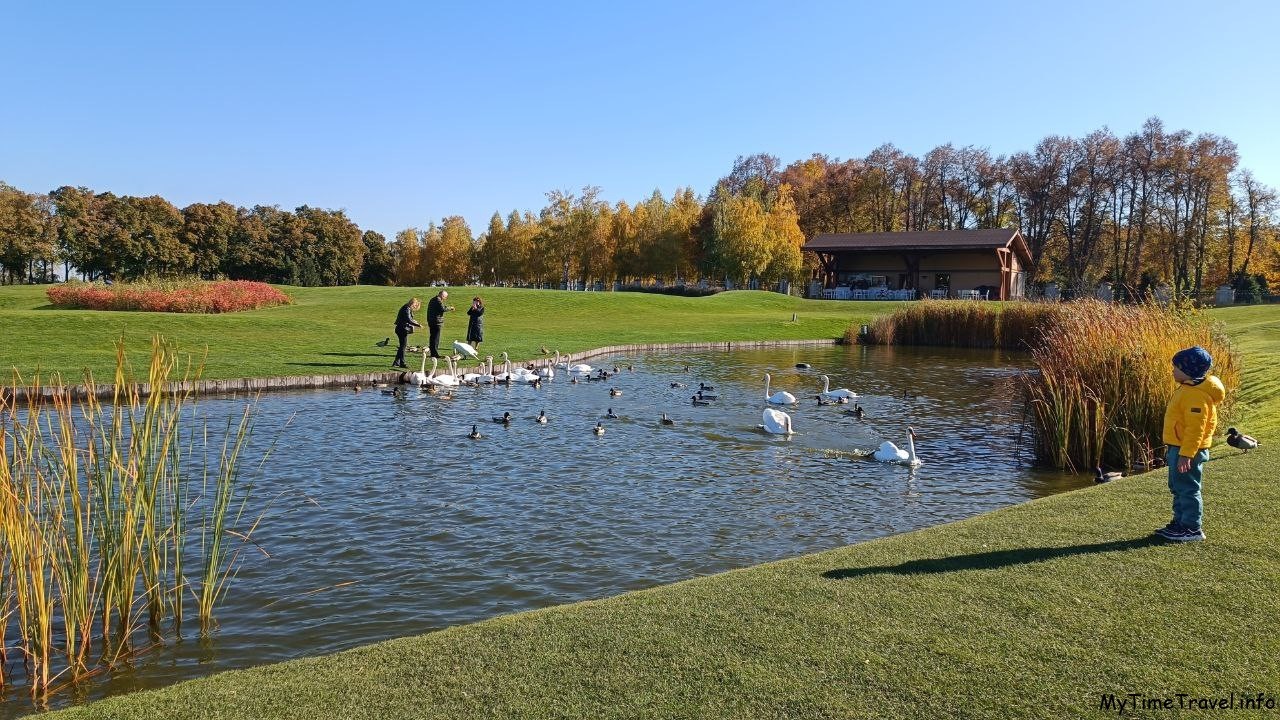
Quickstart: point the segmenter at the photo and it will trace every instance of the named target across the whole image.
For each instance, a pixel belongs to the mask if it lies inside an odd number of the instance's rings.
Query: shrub
[[[223,313],[255,309],[291,303],[290,297],[266,283],[247,281],[168,281],[160,282],[106,285],[98,283],[68,283],[51,287],[47,291],[48,298],[55,307],[69,309],[195,313]]]
[[[619,292],[635,292],[660,294],[689,297],[701,297],[710,296],[723,291],[725,289],[713,286],[705,287],[682,285],[661,287],[653,286],[625,285],[618,288]]]

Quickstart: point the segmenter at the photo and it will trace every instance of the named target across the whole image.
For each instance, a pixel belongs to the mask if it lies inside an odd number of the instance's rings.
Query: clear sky
[[[739,155],[767,151],[787,163],[817,152],[840,158],[861,156],[886,141],[918,155],[946,142],[986,146],[996,155],[1025,150],[1047,134],[1081,135],[1104,126],[1123,136],[1155,114],[1170,128],[1225,135],[1238,143],[1243,165],[1272,187],[1280,184],[1280,4],[1272,2],[854,2],[481,2],[477,3],[41,2],[0,2],[0,180],[32,192],[68,184],[132,195],[160,194],[180,206],[198,201],[342,208],[362,227],[387,234],[460,213],[479,235],[492,212],[542,208],[547,190],[599,185],[604,199],[633,201],[688,185],[703,196]]]

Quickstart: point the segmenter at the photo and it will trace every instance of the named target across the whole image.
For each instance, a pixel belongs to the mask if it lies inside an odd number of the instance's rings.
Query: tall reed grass
[[[81,399],[59,380],[43,388],[38,378],[26,384],[16,374],[8,391],[0,394],[0,648],[9,649],[8,634],[17,633],[16,651],[22,655],[22,677],[5,662],[0,682],[25,683],[34,699],[109,668],[140,649],[165,639],[166,630],[181,635],[186,598],[193,598],[202,634],[212,629],[214,607],[236,570],[238,553],[228,551],[228,539],[246,541],[253,529],[236,530],[249,500],[248,487],[239,479],[239,460],[251,431],[252,406],[236,421],[229,421],[222,442],[211,446],[207,430],[191,422],[188,383],[170,383],[179,363],[173,347],[156,336],[144,385],[130,376],[122,340],[116,345],[117,361],[110,402],[99,402],[93,377],[86,375],[87,394]],[[188,578],[187,547],[199,535],[198,577]],[[200,373],[187,362],[182,379],[189,380]]]
[[[1149,467],[1161,457],[1163,413],[1173,388],[1171,357],[1179,350],[1196,344],[1205,347],[1215,357],[1213,372],[1224,382],[1229,396],[1221,416],[1226,417],[1240,381],[1240,359],[1221,329],[1195,308],[1152,304],[1123,305],[1086,300],[1067,303],[1022,303],[998,305],[972,302],[920,301],[874,321],[862,342],[882,344],[913,344],[1004,348],[1029,351],[1037,369],[1020,375],[1016,386],[1024,395],[1028,422],[1041,464],[1079,471],[1100,466],[1115,468]]]

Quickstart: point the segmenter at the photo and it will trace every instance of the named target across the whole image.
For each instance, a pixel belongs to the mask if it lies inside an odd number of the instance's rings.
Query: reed
[[[1037,452],[1042,462],[1055,467],[1084,470],[1100,465],[1115,468],[1150,468],[1161,456],[1164,407],[1176,386],[1172,376],[1171,357],[1178,351],[1195,344],[1206,348],[1214,357],[1213,373],[1222,380],[1228,391],[1227,401],[1220,411],[1222,418],[1230,415],[1234,391],[1239,387],[1241,368],[1239,357],[1220,327],[1195,308],[1149,304],[1115,305],[1090,300],[1065,304],[1046,326],[1031,353],[1038,370],[1020,377],[1037,442]]]
[[[1043,303],[993,303],[939,300],[922,300],[903,306],[893,313],[876,318],[868,326],[869,333],[860,341],[870,344],[894,344],[992,348],[1028,349],[1036,337],[1037,330],[1056,310],[1057,306]],[[846,336],[847,342],[856,340],[851,327]]]
[[[247,485],[240,480],[238,460],[251,431],[252,406],[247,406],[238,424],[229,422],[219,461],[211,467],[186,468],[187,455],[201,459],[200,443],[209,444],[210,434],[190,423],[189,383],[171,383],[179,359],[172,346],[155,336],[144,383],[133,380],[122,340],[116,344],[116,367],[110,403],[98,401],[92,376],[85,374],[89,392],[80,400],[56,377],[45,394],[37,377],[27,384],[15,373],[10,392],[0,392],[0,649],[15,628],[27,688],[37,700],[62,683],[71,684],[113,666],[138,651],[137,634],[146,627],[150,646],[165,639],[167,625],[175,636],[181,634],[184,600],[192,594],[203,633],[211,629],[214,606],[225,593],[240,556],[227,545],[248,540],[253,528],[239,530],[249,501]],[[191,532],[202,537],[201,577],[193,584],[186,577],[185,551]],[[15,684],[6,662],[0,682]],[[199,375],[188,362],[183,381]],[[20,407],[16,398],[25,395],[31,401]],[[213,577],[216,591],[203,590]]]
[[[1024,395],[1030,427],[1040,463],[1057,468],[1085,471],[1099,465],[1115,468],[1148,468],[1160,458],[1164,408],[1175,385],[1171,375],[1171,357],[1179,349],[1199,344],[1215,357],[1214,371],[1229,389],[1225,417],[1240,379],[1240,360],[1221,329],[1193,307],[1150,304],[1123,305],[1084,300],[1070,303],[1015,303],[997,304],[949,301],[920,301],[874,321],[862,341],[874,344],[907,344],[1003,348],[1030,351],[1037,370],[1023,374],[1016,383]]]

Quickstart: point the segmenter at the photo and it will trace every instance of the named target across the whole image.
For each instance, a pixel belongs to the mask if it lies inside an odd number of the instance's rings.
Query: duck
[[[917,399],[918,396],[917,393],[911,392],[905,389],[904,388],[902,397],[906,400],[912,400]]]
[[[766,373],[764,377],[766,381],[765,396],[767,402],[773,404],[795,404],[798,402],[795,396],[788,392],[779,391],[770,395],[771,383],[771,375]]]
[[[541,354],[546,355],[550,354],[550,351],[545,347],[547,346],[543,345],[541,346],[540,347],[540,352]]]
[[[390,342],[390,338],[386,336],[383,340],[375,343],[375,346],[380,347],[385,347],[389,346]]]
[[[509,425],[511,423],[512,419],[510,412],[504,412],[502,416],[495,416],[492,418],[493,422],[505,425]]]
[[[599,421],[593,429],[594,434],[598,436],[605,434],[605,429]]]
[[[631,363],[626,366],[629,372],[634,372],[634,367]]]
[[[700,390],[697,394],[697,398],[700,400],[709,402],[718,399],[718,395],[704,393]]]
[[[674,420],[669,417],[666,413],[662,413],[661,416],[660,423],[663,425],[673,425],[675,424]]]
[[[546,415],[544,409],[539,415],[536,419],[536,422],[540,424],[547,424],[549,420]]]
[[[846,388],[830,389],[830,381],[828,375],[822,375],[821,378],[823,382],[823,389],[820,393],[820,397],[830,400],[849,399],[853,399],[858,396],[854,393]]]
[[[1095,469],[1095,475],[1094,482],[1100,484],[1110,482],[1125,476],[1122,471],[1112,471],[1104,472],[1101,466],[1097,466]]]
[[[531,386],[536,389],[541,388],[542,382],[542,378],[538,376],[534,376],[534,377],[526,382]]]
[[[1260,444],[1256,438],[1239,432],[1236,428],[1232,427],[1227,429],[1226,438],[1227,444],[1245,452],[1257,448]]]
[[[684,383],[676,382],[671,382],[669,386],[673,389],[683,389],[687,387]]]
[[[358,384],[353,386],[353,391],[357,393],[359,393],[361,389],[359,385]]]
[[[392,396],[397,395],[399,391],[398,388],[394,388],[390,389],[382,389],[381,392],[382,395]]]
[[[615,387],[612,387],[609,392],[610,397],[620,397],[623,393]]]
[[[697,394],[692,397],[692,405],[697,406],[707,406],[712,405],[710,401],[702,399]]]
[[[571,376],[570,381],[571,384],[578,384],[579,380],[577,376],[575,375],[576,376]]]
[[[617,419],[619,416],[614,412],[612,408],[608,408],[604,418],[613,419]]]
[[[920,465],[921,461],[916,454],[914,444],[915,434],[913,428],[908,426],[907,449],[901,449],[888,440],[884,441],[877,450],[873,453],[873,457],[876,461],[888,463],[901,464],[913,467]]]
[[[831,400],[825,399],[820,395],[816,397],[818,407],[819,406],[824,406],[837,404],[837,400]]]
[[[793,435],[791,416],[784,412],[770,408],[766,408],[762,414],[762,424],[757,426],[770,434]]]
[[[700,382],[699,385],[699,391],[714,391],[716,387],[708,385],[704,383]]]
[[[469,433],[467,437],[474,440],[482,439],[483,435],[478,431],[478,426],[473,424],[471,432]]]
[[[856,418],[860,420],[864,418],[864,411],[863,407],[859,404],[855,402],[854,407],[852,413]]]
[[[801,362],[794,365],[798,369],[810,369],[811,365],[808,363]]]

